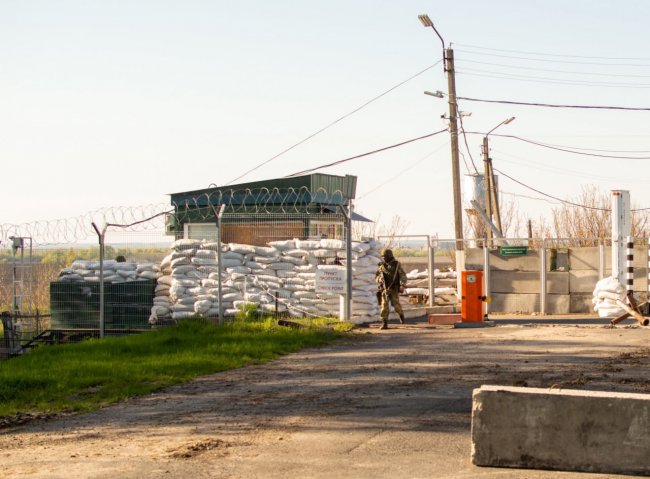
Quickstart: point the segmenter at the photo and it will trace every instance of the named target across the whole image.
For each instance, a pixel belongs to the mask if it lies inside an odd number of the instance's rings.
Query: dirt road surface
[[[611,478],[615,475],[474,467],[470,459],[471,392],[482,384],[490,384],[640,392],[650,392],[649,356],[650,329],[629,324],[611,328],[602,325],[530,324],[524,321],[500,324],[494,327],[465,329],[430,325],[422,318],[381,332],[375,324],[354,334],[355,339],[286,356],[271,363],[211,375],[88,414],[63,417],[0,430],[0,478],[310,478]]]

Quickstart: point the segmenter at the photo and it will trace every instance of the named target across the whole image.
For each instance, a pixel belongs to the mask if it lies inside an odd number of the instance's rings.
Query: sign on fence
[[[502,256],[509,256],[528,255],[528,246],[500,246],[499,249],[499,254]]]
[[[341,266],[340,267],[332,266],[325,269],[320,268],[316,270],[315,283],[315,293],[335,294],[339,294],[343,295],[346,294],[346,274],[345,267]]]

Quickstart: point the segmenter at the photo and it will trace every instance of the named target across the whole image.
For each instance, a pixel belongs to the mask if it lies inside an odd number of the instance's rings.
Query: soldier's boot
[[[381,325],[380,330],[384,330],[388,329],[388,324],[387,320],[384,320],[382,326]]]
[[[403,324],[405,323],[405,318],[403,313],[401,314],[399,314],[400,323]]]

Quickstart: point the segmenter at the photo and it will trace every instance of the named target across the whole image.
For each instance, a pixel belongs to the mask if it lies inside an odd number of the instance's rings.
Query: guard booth
[[[485,318],[484,305],[486,298],[483,292],[483,271],[475,270],[466,270],[461,272],[461,322],[483,322]]]

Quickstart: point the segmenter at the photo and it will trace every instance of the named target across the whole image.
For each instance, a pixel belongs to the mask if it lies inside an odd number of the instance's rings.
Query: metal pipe
[[[546,312],[547,288],[546,261],[547,256],[546,249],[546,239],[542,239],[541,243],[540,256],[540,313],[544,315]]]

